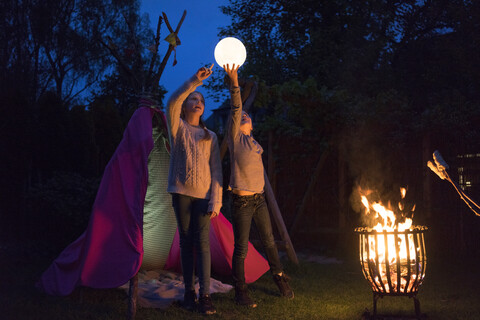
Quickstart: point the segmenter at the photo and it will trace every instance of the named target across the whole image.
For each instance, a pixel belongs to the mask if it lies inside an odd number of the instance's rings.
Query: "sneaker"
[[[195,311],[197,307],[197,296],[195,290],[189,290],[185,292],[184,297],[183,306],[186,310],[191,311]]]
[[[289,287],[288,281],[290,280],[288,276],[284,273],[280,274],[276,274],[272,277],[277,285],[282,296],[287,298],[289,299],[293,299],[294,297],[294,293],[290,286]]]
[[[247,288],[248,287],[245,286],[241,287],[235,287],[235,300],[236,304],[249,307],[252,308],[256,308],[257,304],[249,297]]]
[[[199,302],[199,311],[200,313],[209,315],[217,313],[216,312],[216,310],[214,306],[213,305],[210,295],[206,294],[207,295],[200,295]]]

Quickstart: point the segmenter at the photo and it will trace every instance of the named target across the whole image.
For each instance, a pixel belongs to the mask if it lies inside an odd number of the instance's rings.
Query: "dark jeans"
[[[234,247],[234,251],[232,259],[232,269],[234,285],[241,286],[245,285],[245,279],[244,262],[247,255],[250,230],[252,219],[253,219],[260,236],[272,274],[276,274],[282,272],[282,266],[280,262],[277,248],[274,240],[269,213],[263,194],[257,194],[249,196],[240,196],[232,193],[233,199],[233,209],[232,216],[235,242]]]
[[[180,239],[181,257],[182,270],[186,291],[194,289],[195,280],[194,267],[194,263],[196,259],[196,267],[199,279],[199,294],[209,294],[210,284],[211,261],[209,239],[210,217],[207,213],[209,200],[195,198],[179,194],[172,194],[172,202],[176,217]]]

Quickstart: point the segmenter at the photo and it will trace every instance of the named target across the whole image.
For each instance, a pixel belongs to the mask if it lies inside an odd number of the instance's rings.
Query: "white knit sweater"
[[[180,117],[182,104],[189,94],[195,90],[202,83],[195,75],[174,92],[167,103],[167,119],[170,139],[171,153],[167,192],[172,193],[176,193],[202,199],[209,199],[209,206],[208,211],[219,212],[222,205],[222,174],[217,135],[208,129],[211,139],[203,139],[205,132],[203,128],[190,125]]]

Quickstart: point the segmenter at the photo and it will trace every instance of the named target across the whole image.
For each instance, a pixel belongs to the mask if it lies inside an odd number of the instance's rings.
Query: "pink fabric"
[[[143,255],[143,210],[148,178],[148,156],[153,147],[152,132],[152,116],[159,110],[141,106],[132,116],[127,126],[122,140],[105,169],[94,204],[90,220],[86,231],[60,254],[42,275],[36,286],[41,290],[51,295],[68,295],[78,286],[85,286],[95,288],[113,288],[124,284],[139,271]],[[211,221],[215,235],[211,235],[212,249],[212,264],[214,269],[218,267],[225,274],[229,272],[225,259],[231,268],[231,250],[223,248],[230,248],[234,241],[230,223],[223,217],[221,224]],[[254,281],[269,269],[266,260],[258,254],[246,270],[250,273],[250,269],[255,270],[254,275],[248,275],[249,279]],[[162,112],[162,118],[166,126],[165,117]],[[218,245],[222,251],[217,250]],[[223,252],[223,258],[219,252]],[[172,249],[171,254],[176,252]]]
[[[234,246],[234,242],[233,229],[231,223],[220,213],[218,217],[211,219],[210,240],[212,267],[212,271],[213,275],[218,274],[224,276],[230,276],[232,271],[232,258]],[[255,281],[265,273],[270,268],[267,262],[254,247],[251,243],[249,243],[247,256],[245,260],[245,279],[246,283],[251,283]],[[165,267],[166,270],[181,272],[181,262],[179,240],[179,234],[177,229],[173,242]]]
[[[76,286],[86,286],[96,288],[109,288],[122,285],[138,272],[141,264],[143,253],[143,210],[148,178],[148,169],[147,164],[148,156],[153,147],[152,132],[152,116],[156,110],[149,108],[139,108],[133,115],[127,126],[122,140],[105,169],[104,174],[97,193],[88,227],[84,233],[74,242],[66,248],[44,273],[36,286],[47,293],[57,295],[69,295]]]

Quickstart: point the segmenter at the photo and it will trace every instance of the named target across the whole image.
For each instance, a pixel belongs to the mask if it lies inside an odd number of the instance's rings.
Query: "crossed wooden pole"
[[[174,37],[174,43],[170,42],[169,43],[169,47],[162,61],[158,71],[157,74],[157,78],[155,78],[155,83],[158,83],[168,60],[172,52],[176,47],[176,46],[181,44],[179,39],[178,37],[178,33],[183,22],[186,16],[186,10],[184,10],[183,14],[175,30],[172,28],[165,13],[163,11],[162,14],[163,18],[167,27],[170,32],[170,36]],[[174,61],[174,66],[176,63],[176,61]],[[157,86],[154,87],[157,88]]]

